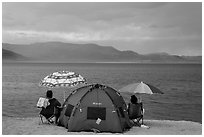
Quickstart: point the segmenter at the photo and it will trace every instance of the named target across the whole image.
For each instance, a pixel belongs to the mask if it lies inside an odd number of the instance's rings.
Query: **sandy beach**
[[[38,117],[30,118],[20,118],[6,117],[2,117],[2,134],[5,135],[73,135],[71,134],[79,135],[100,134],[113,134],[111,133],[103,133],[83,132],[67,132],[66,128],[57,126],[45,124],[39,124],[39,121],[40,122]],[[130,130],[123,133],[123,134],[128,135],[201,135],[202,133],[202,124],[194,122],[188,121],[180,121],[160,120],[145,120],[145,125],[149,126],[150,128],[148,129],[144,128],[136,127],[131,128]],[[116,133],[117,136],[120,133]]]

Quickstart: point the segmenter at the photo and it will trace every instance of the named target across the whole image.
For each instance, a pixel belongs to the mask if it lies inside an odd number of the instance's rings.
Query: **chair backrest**
[[[134,119],[138,118],[142,116],[142,103],[135,104],[129,103],[128,106],[128,114],[130,119]]]

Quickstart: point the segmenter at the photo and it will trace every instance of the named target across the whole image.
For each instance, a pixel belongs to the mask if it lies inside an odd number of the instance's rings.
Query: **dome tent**
[[[131,128],[131,124],[129,119],[128,117],[127,110],[125,102],[119,92],[110,87],[104,85],[98,84],[92,84],[77,89],[72,92],[67,98],[63,105],[63,107],[59,120],[59,124],[69,129],[67,130],[70,131],[85,131],[96,130],[102,132],[116,132],[120,133],[126,130],[127,129]]]

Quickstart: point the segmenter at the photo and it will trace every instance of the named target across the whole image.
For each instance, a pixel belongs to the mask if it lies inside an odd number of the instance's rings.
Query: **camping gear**
[[[59,125],[63,126],[69,129],[67,130],[69,131],[89,131],[112,132],[117,132],[121,133],[127,129],[131,128],[131,124],[128,117],[126,104],[119,92],[110,87],[104,85],[98,84],[90,84],[92,85],[87,85],[83,87],[81,87],[73,91],[67,98],[63,105],[63,107],[59,120]]]
[[[49,125],[50,124],[54,124],[54,120],[52,119],[54,119],[54,115],[50,116],[52,117],[47,118],[46,119],[43,115],[39,114],[40,119],[42,123],[42,124],[47,123],[44,121],[43,120],[44,117]]]
[[[61,107],[60,109],[60,107],[61,105],[59,101],[57,99],[53,98],[51,99],[49,99],[49,105],[48,105],[45,107],[41,107],[41,110],[39,114],[42,124],[43,122],[44,124],[43,119],[44,118],[45,118],[49,124],[56,123],[58,118],[59,118],[60,112]]]
[[[76,86],[80,84],[84,84],[85,83],[86,85],[86,79],[84,78],[80,75],[74,72],[68,71],[57,71],[59,72],[55,72],[47,76],[43,79],[41,81],[39,85],[42,86],[50,88],[59,87],[72,87]],[[64,101],[65,99],[65,90],[64,92]]]
[[[120,89],[119,92],[129,93],[134,94],[152,94],[156,93],[163,94],[163,92],[162,92],[157,88],[149,84],[142,82],[138,83],[136,83],[130,84]]]
[[[136,124],[134,125],[140,126],[144,124],[143,122],[143,118],[144,112],[142,103],[139,103],[135,104],[129,103],[128,106],[128,111],[129,119],[134,120],[132,121]],[[142,120],[142,122],[140,125],[140,120]]]

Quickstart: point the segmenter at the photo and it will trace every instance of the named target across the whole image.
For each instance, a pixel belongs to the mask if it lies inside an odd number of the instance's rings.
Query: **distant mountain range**
[[[4,62],[5,60],[12,61],[16,61],[39,62],[68,62],[66,63],[73,62],[125,62],[148,63],[202,63],[202,56],[186,56],[170,55],[166,53],[157,53],[144,55],[131,51],[121,51],[114,48],[110,46],[100,46],[96,44],[77,44],[57,42],[46,42],[44,43],[37,43],[25,45],[2,43],[2,58]]]

